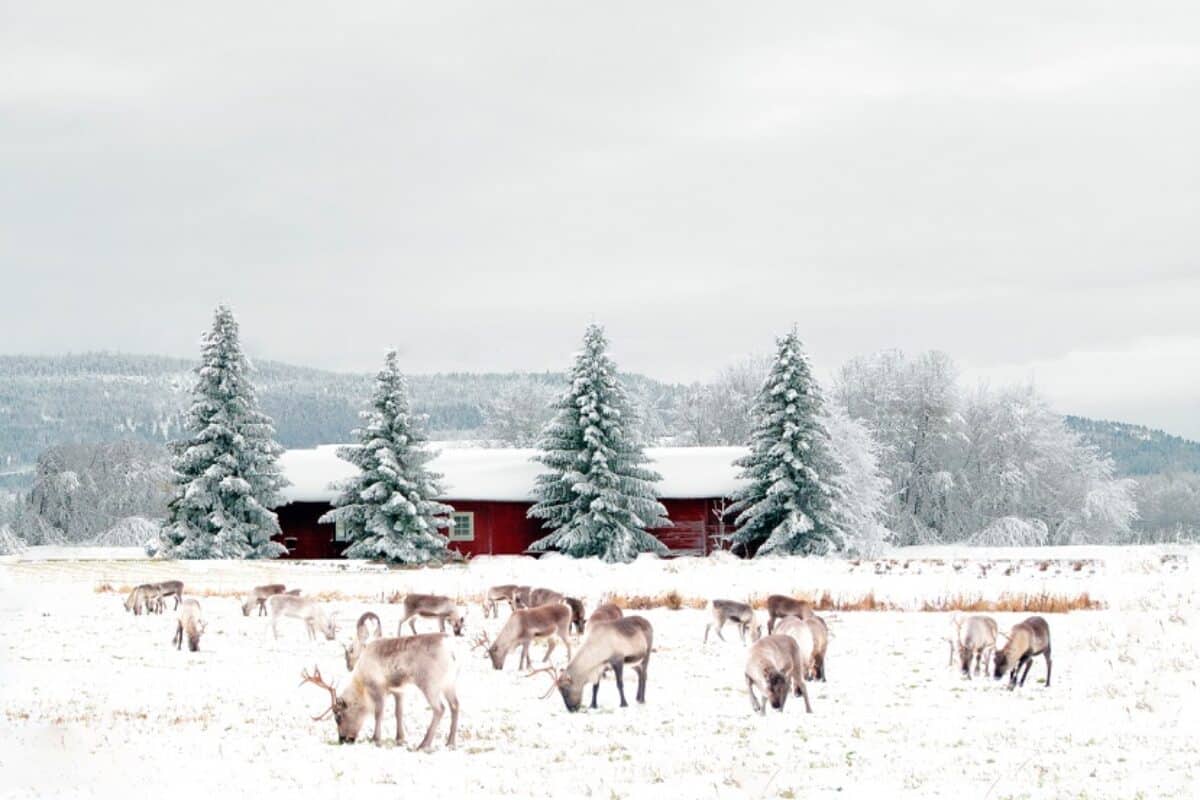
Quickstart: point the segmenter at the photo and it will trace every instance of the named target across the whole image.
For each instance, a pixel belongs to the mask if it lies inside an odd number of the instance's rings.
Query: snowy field
[[[771,797],[844,796],[1146,798],[1195,797],[1200,776],[1200,749],[1195,734],[1200,699],[1200,623],[1196,550],[1145,548],[1016,551],[922,550],[875,562],[645,559],[625,568],[559,559],[480,558],[468,566],[422,571],[388,570],[357,563],[168,563],[133,559],[133,553],[35,549],[0,563],[0,706],[0,792],[5,796],[109,796],[118,791],[199,795],[418,797]],[[742,676],[745,652],[729,627],[726,642],[701,643],[707,614],[696,609],[642,611],[656,629],[646,706],[618,709],[613,684],[601,686],[600,710],[568,714],[557,696],[543,700],[547,679],[518,675],[513,655],[505,672],[495,672],[468,640],[482,626],[494,636],[503,620],[483,620],[473,599],[484,586],[503,582],[529,582],[585,595],[590,609],[604,590],[646,598],[674,591],[684,598],[761,596],[774,591],[853,597],[866,591],[901,608],[917,608],[940,597],[1088,593],[1107,609],[1049,615],[1055,654],[1053,687],[1043,688],[1044,662],[1037,659],[1025,688],[1010,693],[993,681],[966,681],[947,665],[948,613],[918,611],[830,611],[829,683],[812,685],[813,715],[796,702],[763,718],[751,713]],[[287,621],[272,641],[264,618],[244,618],[229,592],[272,579],[334,598],[328,604],[347,628],[363,610],[373,609],[392,633],[400,607],[379,600],[395,592],[436,589],[468,601],[467,636],[453,641],[460,667],[461,724],[457,751],[444,748],[448,714],[431,755],[367,741],[338,747],[332,722],[310,720],[328,704],[324,692],[299,683],[301,670],[314,664],[344,684],[347,675],[338,642],[308,641],[299,622]],[[210,625],[199,653],[175,652],[172,614],[133,617],[123,611],[121,593],[96,589],[178,577],[198,596]],[[428,707],[414,690],[405,706],[410,748],[428,725]],[[1003,631],[1026,614],[995,613]],[[384,718],[385,736],[395,730],[390,708]]]

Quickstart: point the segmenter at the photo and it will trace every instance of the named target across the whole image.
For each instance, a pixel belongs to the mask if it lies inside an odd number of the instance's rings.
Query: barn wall
[[[525,517],[530,504],[522,502],[458,501],[448,500],[456,510],[475,513],[475,539],[471,542],[451,542],[451,547],[465,555],[488,555],[521,554],[534,541],[545,534],[541,520],[531,520]],[[296,502],[276,509],[282,532],[276,539],[290,548],[286,558],[303,559],[339,558],[346,544],[334,542],[334,525],[320,524],[316,520],[331,507],[325,503]],[[712,512],[715,502],[711,499],[662,500],[673,527],[651,530],[653,534],[675,553],[706,554],[713,549],[712,537],[718,532],[717,521]]]

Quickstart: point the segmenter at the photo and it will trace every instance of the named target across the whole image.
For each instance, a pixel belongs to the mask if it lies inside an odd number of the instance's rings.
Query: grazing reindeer
[[[590,630],[596,623],[609,622],[622,618],[624,616],[621,608],[613,603],[605,603],[598,606],[593,612],[586,623],[585,630]]]
[[[796,600],[788,596],[775,594],[768,597],[766,601],[768,616],[767,630],[768,634],[773,633],[776,620],[786,617],[792,616],[804,619],[812,617],[814,613],[810,602],[803,600]]]
[[[178,610],[181,602],[184,585],[181,581],[175,580],[170,580],[157,583],[152,585],[158,590],[158,595],[159,613],[163,612],[164,604],[164,598],[171,597],[175,597],[175,602],[173,610]]]
[[[512,611],[528,606],[530,587],[510,584],[489,587],[483,606],[484,617],[498,618],[498,604],[503,601],[508,603]]]
[[[796,695],[804,698],[806,713],[813,713],[804,679],[805,663],[796,639],[792,635],[773,634],[761,638],[751,645],[744,673],[753,710],[765,716],[767,703],[782,713],[790,690],[794,689]],[[755,695],[756,686],[763,697],[761,701]]]
[[[463,619],[455,603],[448,597],[440,595],[418,594],[407,594],[403,601],[403,610],[398,629],[398,636],[403,636],[403,624],[409,622],[413,635],[417,634],[415,627],[415,617],[436,618],[439,624],[439,632],[444,633],[446,621],[450,621],[455,636],[461,636],[463,629]]]
[[[289,617],[304,620],[310,639],[314,639],[318,629],[324,634],[326,639],[332,641],[336,638],[337,626],[332,616],[327,616],[321,606],[310,598],[303,598],[287,594],[277,594],[269,597],[267,603],[271,618],[271,628],[275,638],[278,638],[277,622],[283,617]]]
[[[402,692],[405,685],[414,684],[424,695],[432,710],[431,722],[419,747],[424,753],[431,750],[434,735],[448,703],[451,714],[450,731],[446,743],[448,748],[455,748],[460,704],[456,692],[457,664],[443,634],[423,634],[409,637],[378,639],[366,645],[353,671],[349,685],[340,694],[322,679],[318,669],[302,673],[302,684],[311,683],[329,691],[331,703],[329,709],[313,719],[317,721],[332,713],[338,731],[339,743],[354,743],[368,715],[374,715],[373,742],[380,747],[382,736],[382,717],[387,693],[394,697],[397,745],[405,743],[402,716]]]
[[[826,681],[825,662],[828,640],[828,627],[822,618],[815,616],[810,619],[803,620],[797,617],[788,617],[782,620],[776,628],[776,634],[789,635],[797,642],[804,664],[803,674],[806,680],[817,680]]]
[[[727,622],[731,621],[737,624],[742,643],[745,643],[747,634],[751,633],[753,642],[761,637],[761,628],[757,623],[753,609],[749,604],[728,600],[714,599],[709,603],[713,619],[706,627],[704,640],[707,644],[710,631],[715,627],[718,638],[725,642],[722,632],[723,627]]]
[[[200,638],[206,629],[206,623],[201,617],[199,604],[197,600],[190,598],[182,602],[177,617],[177,627],[172,642],[178,650],[182,648],[182,643],[185,633],[188,641],[189,651],[194,652],[198,651]]]
[[[375,638],[383,638],[380,618],[374,613],[369,611],[362,614],[356,623],[356,636],[349,646],[343,645],[346,663],[348,671],[352,671],[363,649],[371,637],[370,632],[371,622],[374,621],[375,631]]]
[[[614,672],[622,708],[628,706],[623,687],[623,670],[625,665],[631,665],[638,675],[636,702],[645,703],[648,662],[653,647],[653,630],[650,622],[640,616],[629,616],[606,622],[599,622],[590,626],[587,638],[565,669],[556,673],[551,666],[530,673],[549,672],[555,680],[547,696],[557,688],[568,711],[574,712],[579,709],[586,684],[592,683],[591,709],[597,708],[597,698],[600,679],[609,668]]]
[[[1004,645],[996,650],[994,658],[994,678],[1000,680],[1006,671],[1010,671],[1009,690],[1014,690],[1018,684],[1018,673],[1024,665],[1024,670],[1019,679],[1019,684],[1022,688],[1032,664],[1033,656],[1044,655],[1047,671],[1045,686],[1050,687],[1052,668],[1050,634],[1048,624],[1041,616],[1032,616],[1014,626]]]
[[[989,652],[994,655],[996,650],[997,624],[991,617],[978,615],[964,618],[960,615],[956,620],[955,637],[962,674],[971,679],[971,662],[974,657],[974,672],[977,676],[986,670],[986,664],[989,659]]]
[[[562,603],[568,605],[572,611],[571,625],[579,635],[583,635],[586,624],[586,616],[584,604],[581,599],[564,595],[556,591],[544,588],[536,588],[529,591],[527,607],[534,607],[554,603]]]
[[[241,605],[243,616],[249,616],[251,609],[257,606],[259,616],[266,616],[266,601],[272,595],[285,593],[286,589],[285,584],[268,584],[252,588],[250,593],[244,596]]]
[[[534,640],[548,640],[548,647],[543,662],[548,661],[556,645],[555,636],[566,645],[568,660],[571,656],[571,647],[568,636],[572,613],[569,607],[559,602],[526,609],[521,609],[513,613],[502,628],[494,643],[489,642],[485,631],[475,641],[476,646],[485,647],[495,670],[502,670],[507,656],[517,644],[522,646],[518,669],[530,667],[529,648]]]
[[[124,603],[125,610],[132,612],[136,616],[144,613],[155,613],[157,605],[158,590],[153,584],[142,584],[133,588]]]

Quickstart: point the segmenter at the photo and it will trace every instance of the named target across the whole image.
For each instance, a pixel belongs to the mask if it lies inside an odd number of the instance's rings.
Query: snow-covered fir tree
[[[833,481],[837,468],[830,451],[828,435],[821,423],[822,402],[820,392],[803,351],[796,329],[777,341],[776,359],[756,399],[753,412],[755,422],[749,445],[751,453],[736,462],[749,484],[737,494],[729,512],[736,514],[734,542],[760,554],[823,554],[842,547],[842,536],[834,506],[836,493]]]
[[[260,410],[250,376],[250,365],[240,349],[238,325],[230,309],[223,305],[217,308],[212,329],[202,336],[202,358],[186,423],[187,438],[172,443],[173,496],[168,506],[170,514],[162,536],[165,555],[180,558],[265,558],[281,556],[287,550],[270,538],[280,531],[277,517],[270,509],[280,502],[279,490],[287,484],[277,464],[283,448],[275,441],[273,421]]]
[[[541,452],[536,459],[550,469],[536,478],[535,490],[538,502],[528,511],[530,518],[540,518],[554,532],[531,544],[530,550],[555,550],[577,557],[597,556],[608,562],[629,562],[641,552],[665,553],[667,548],[645,529],[669,526],[665,509],[656,499],[654,483],[662,477],[642,465],[648,462],[636,432],[637,418],[608,353],[603,328],[593,324],[586,331],[583,350],[579,353],[570,374],[571,385],[555,404],[555,416],[544,430],[538,445]]]
[[[351,544],[345,552],[346,557],[374,559],[407,564],[440,563],[454,557],[442,529],[448,527],[452,508],[433,499],[441,493],[440,476],[426,468],[433,455],[425,449],[426,439],[410,409],[406,382],[398,367],[396,351],[387,352],[384,367],[377,375],[370,408],[360,414],[365,424],[354,432],[359,444],[338,449],[338,456],[361,470],[358,475],[343,482],[333,504],[336,508],[319,518],[322,523],[341,523]]]

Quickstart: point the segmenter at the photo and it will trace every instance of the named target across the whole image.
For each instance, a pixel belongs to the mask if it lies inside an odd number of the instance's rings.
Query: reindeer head
[[[358,658],[361,645],[360,641],[356,639],[349,644],[343,644],[346,666],[348,671],[353,671]]]
[[[197,652],[199,648],[199,641],[206,629],[207,625],[206,621],[200,621],[189,627],[187,632],[188,638],[188,643],[189,651],[193,652]]]
[[[785,674],[778,672],[772,672],[766,676],[766,692],[767,698],[772,708],[782,712],[784,708],[789,692],[789,680]]]
[[[459,611],[456,606],[449,617],[452,627],[455,636],[462,636],[465,622],[463,615]]]
[[[542,695],[542,699],[549,697],[557,690],[560,694],[568,711],[574,713],[581,707],[583,690],[586,682],[573,680],[566,670],[559,670],[552,667],[544,667],[527,673],[527,678],[535,675],[544,673],[551,676],[552,684],[546,693]]]
[[[1010,664],[1010,657],[1008,653],[1008,641],[1003,642],[997,641],[994,656],[994,661],[993,678],[999,680],[1003,678],[1005,673],[1009,670]]]
[[[241,608],[243,615],[248,617],[253,607],[257,604],[257,600],[254,597],[246,600],[241,603]]]
[[[324,635],[328,641],[334,641],[338,631],[338,626],[333,616],[332,615],[325,619],[322,628]]]
[[[564,600],[571,609],[572,618],[571,625],[575,630],[576,634],[582,636],[586,625],[586,620],[584,603],[579,598],[571,597],[564,597]]]
[[[507,653],[501,653],[498,645],[490,641],[486,631],[481,631],[472,643],[472,649],[482,649],[490,659],[495,670],[502,670]]]
[[[353,744],[369,711],[366,704],[357,699],[353,702],[345,696],[339,696],[334,687],[323,680],[316,666],[312,672],[303,671],[301,684],[311,683],[328,691],[330,696],[330,707],[312,719],[316,721],[332,715],[338,730],[339,744]]]

